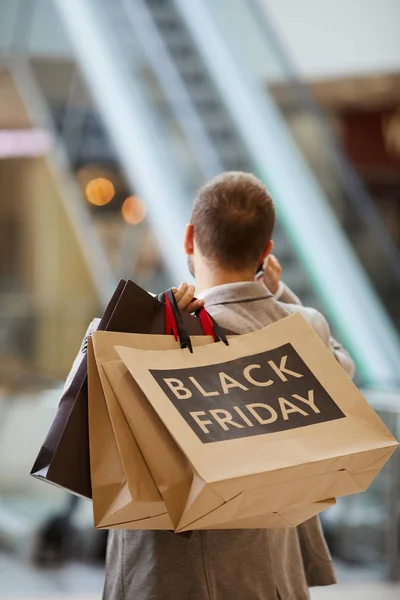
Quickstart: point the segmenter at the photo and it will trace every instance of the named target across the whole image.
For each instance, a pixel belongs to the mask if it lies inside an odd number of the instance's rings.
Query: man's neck
[[[243,282],[253,282],[255,276],[253,270],[240,271],[236,271],[220,269],[204,264],[196,265],[196,293],[198,294],[207,290],[208,289],[222,285]]]

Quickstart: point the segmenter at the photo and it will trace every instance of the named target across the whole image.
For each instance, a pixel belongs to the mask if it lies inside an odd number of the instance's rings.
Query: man
[[[166,532],[128,531],[110,530],[104,600],[305,600],[309,598],[308,587],[314,585],[327,585],[335,582],[331,561],[317,518],[313,518],[296,529],[259,530],[197,531],[186,537]],[[212,316],[224,327],[239,334],[262,328],[296,311],[305,317],[349,374],[353,375],[353,364],[349,356],[339,344],[331,338],[328,324],[322,315],[313,309],[303,307],[289,289],[280,282],[280,265],[270,254],[273,247],[272,236],[275,220],[274,204],[265,187],[257,178],[249,174],[232,172],[222,174],[209,182],[200,190],[195,201],[191,223],[187,226],[184,245],[200,298]],[[180,307],[191,310],[194,306],[194,287],[183,284],[175,292]],[[254,280],[261,263],[265,265],[264,282]]]

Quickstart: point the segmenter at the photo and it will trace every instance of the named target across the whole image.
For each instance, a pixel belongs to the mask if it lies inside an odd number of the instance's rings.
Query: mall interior
[[[101,314],[120,278],[131,279],[148,291],[158,293],[189,278],[181,240],[197,188],[206,180],[225,170],[254,172],[268,186],[279,213],[274,252],[283,266],[283,278],[307,306],[318,308],[328,317],[336,337],[349,349],[357,365],[356,384],[394,435],[400,434],[400,0],[38,0],[0,0],[0,600],[76,599],[94,600],[102,596],[107,530],[94,530],[91,503],[29,476],[34,459],[51,424],[64,383],[89,322]],[[323,529],[337,568],[339,585],[311,590],[311,600],[389,600],[400,597],[400,456],[397,452],[365,493],[338,499],[337,505],[322,513]],[[49,532],[56,521],[64,523],[53,536]]]

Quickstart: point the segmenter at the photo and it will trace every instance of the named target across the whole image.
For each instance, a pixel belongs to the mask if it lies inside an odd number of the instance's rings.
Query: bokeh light
[[[133,195],[126,198],[123,204],[121,209],[123,218],[127,223],[132,225],[136,225],[142,222],[146,215],[146,207],[142,200],[136,195]]]
[[[115,189],[113,183],[109,180],[105,178],[95,178],[90,181],[87,185],[85,190],[87,199],[90,203],[96,206],[103,206],[109,203],[113,198],[115,194]]]

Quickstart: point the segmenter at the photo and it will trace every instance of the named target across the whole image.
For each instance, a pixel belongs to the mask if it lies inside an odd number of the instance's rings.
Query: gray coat
[[[295,529],[259,530],[195,531],[190,538],[166,532],[111,530],[108,545],[104,600],[308,600],[308,587],[336,583],[329,553],[320,526],[319,520],[316,516]],[[302,313],[349,374],[353,374],[353,364],[348,354],[330,335],[329,327],[323,316],[315,310],[302,307],[296,297],[285,287],[279,302],[262,283],[229,284],[210,289],[203,296],[210,314],[223,326],[240,334],[261,328],[297,311]]]

